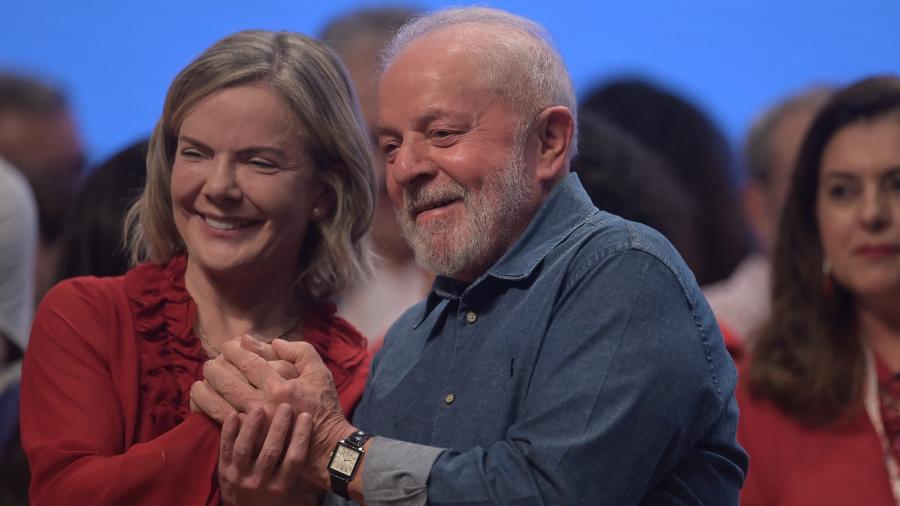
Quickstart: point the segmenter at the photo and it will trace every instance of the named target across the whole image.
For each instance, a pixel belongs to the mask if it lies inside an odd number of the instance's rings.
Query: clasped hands
[[[191,409],[204,413],[223,425],[220,445],[219,474],[223,501],[230,504],[297,503],[298,499],[318,497],[329,486],[327,463],[335,443],[355,430],[344,417],[330,373],[313,347],[307,343],[276,340],[270,345],[261,343],[248,335],[225,343],[219,356],[204,365],[204,380],[194,383],[191,389]]]

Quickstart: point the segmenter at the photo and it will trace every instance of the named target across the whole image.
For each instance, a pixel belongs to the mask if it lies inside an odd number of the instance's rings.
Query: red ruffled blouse
[[[189,387],[202,377],[202,366],[207,358],[193,330],[197,310],[184,285],[186,258],[182,254],[165,265],[144,263],[120,277],[106,278],[82,277],[62,282],[47,294],[37,311],[23,369],[21,389],[21,432],[32,475],[30,494],[31,504],[219,504],[217,473],[219,426],[204,415],[189,411]],[[303,337],[316,348],[333,376],[344,412],[349,414],[362,395],[370,361],[365,339],[348,323],[335,315],[334,304],[311,306],[303,316]]]

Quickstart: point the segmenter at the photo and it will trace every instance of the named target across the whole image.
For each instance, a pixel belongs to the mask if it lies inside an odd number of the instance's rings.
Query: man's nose
[[[397,149],[393,158],[387,165],[387,176],[400,187],[407,187],[418,179],[434,177],[437,171],[434,161],[427,155],[427,147],[424,142],[416,139],[405,140]]]

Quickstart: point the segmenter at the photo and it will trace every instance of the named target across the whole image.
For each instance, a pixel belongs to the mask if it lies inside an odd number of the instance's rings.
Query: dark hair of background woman
[[[703,285],[727,278],[750,250],[750,233],[743,218],[732,173],[733,157],[726,139],[716,125],[701,109],[684,98],[651,82],[640,79],[622,79],[603,84],[588,91],[581,102],[580,111],[594,113],[624,130],[665,160],[671,175],[684,187],[696,210],[696,225],[691,241],[698,254],[696,262],[685,257],[699,284]]]
[[[630,220],[645,224],[662,233],[676,248],[690,266],[703,260],[695,242],[697,221],[694,202],[689,193],[675,176],[663,158],[647,148],[630,134],[606,120],[588,111],[579,111],[579,153],[572,163],[572,168],[578,175],[587,193],[598,208]]]
[[[773,314],[761,330],[748,371],[751,391],[755,396],[768,399],[784,412],[804,424],[814,426],[840,422],[861,406],[865,367],[864,350],[857,336],[852,294],[835,282],[833,292],[824,289],[823,254],[815,208],[819,182],[821,157],[830,140],[842,129],[850,125],[879,119],[893,113],[900,114],[900,80],[896,77],[875,77],[858,82],[838,92],[823,107],[812,122],[800,150],[778,230],[773,261]]]
[[[146,177],[147,140],[142,140],[124,149],[89,173],[80,191],[65,230],[65,237],[58,278],[60,280],[82,275],[103,276],[123,275],[128,269],[128,254],[124,248],[123,235],[124,218],[130,205],[140,196]]]

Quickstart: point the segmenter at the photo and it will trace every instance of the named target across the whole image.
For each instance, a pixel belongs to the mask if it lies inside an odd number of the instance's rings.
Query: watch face
[[[352,475],[355,466],[360,454],[357,450],[353,449],[342,444],[338,444],[336,450],[329,465],[330,469],[349,477]]]

